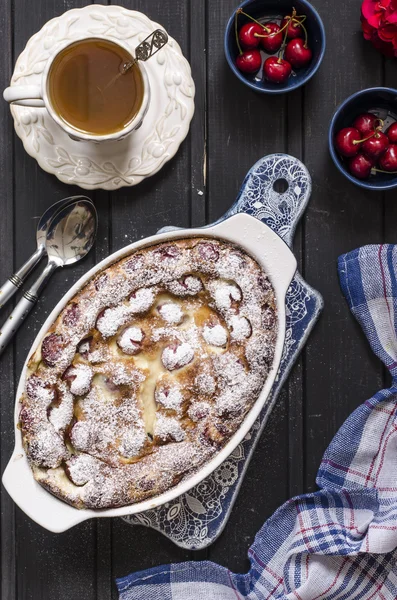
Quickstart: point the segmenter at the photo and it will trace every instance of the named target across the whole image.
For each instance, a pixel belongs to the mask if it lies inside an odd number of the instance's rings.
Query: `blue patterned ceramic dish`
[[[127,523],[144,525],[158,530],[180,546],[189,549],[202,549],[214,542],[225,526],[237,496],[251,457],[281,388],[317,320],[323,305],[321,296],[314,290],[296,273],[286,295],[286,335],[283,355],[279,370],[269,398],[250,432],[228,458],[208,477],[187,493],[167,504],[146,512],[122,517]],[[311,178],[305,166],[295,158],[284,154],[274,154],[259,160],[248,173],[235,203],[220,221],[237,213],[245,212],[262,221],[272,229],[291,247],[296,226],[306,207],[311,193]],[[276,180],[286,180],[289,188],[281,194],[273,190]],[[164,232],[176,229],[171,227],[160,230]]]
[[[244,84],[257,91],[269,94],[279,94],[291,91],[307,83],[317,71],[322,61],[325,52],[326,44],[325,30],[319,14],[307,0],[266,0],[246,0],[238,6],[249,15],[259,20],[279,19],[291,13],[292,7],[296,9],[298,15],[306,15],[305,27],[307,28],[309,44],[313,54],[312,62],[306,67],[295,71],[289,78],[285,84],[276,84],[265,80],[262,76],[262,69],[255,75],[248,75],[243,73],[236,67],[235,62],[238,52],[235,34],[235,10],[231,16],[226,27],[224,39],[224,49],[227,61],[232,71]],[[238,23],[240,27],[248,21],[247,17],[240,15]]]
[[[368,180],[360,180],[350,174],[346,167],[346,163],[337,152],[334,145],[334,139],[337,133],[345,127],[351,126],[355,118],[362,113],[373,112],[384,121],[385,125],[384,130],[392,122],[397,120],[397,89],[377,87],[363,90],[356,93],[347,98],[337,109],[331,121],[329,132],[329,147],[331,156],[335,164],[341,173],[348,179],[356,185],[366,189],[375,190],[385,190],[397,187],[397,174],[378,173],[371,175]]]

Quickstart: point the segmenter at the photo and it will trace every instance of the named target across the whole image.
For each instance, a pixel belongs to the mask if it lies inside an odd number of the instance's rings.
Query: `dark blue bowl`
[[[347,168],[347,163],[339,154],[336,150],[334,144],[335,135],[343,128],[351,126],[355,118],[362,113],[373,112],[385,121],[385,130],[390,123],[397,120],[397,89],[377,87],[363,90],[354,94],[345,100],[337,109],[331,121],[329,132],[329,147],[332,158],[339,171],[355,184],[363,188],[374,190],[386,190],[397,187],[397,175],[393,174],[377,173],[372,175],[366,180],[360,180],[350,174]]]
[[[244,74],[238,70],[235,64],[236,57],[239,53],[235,37],[235,12],[231,15],[226,28],[224,40],[224,46],[226,58],[231,69],[240,80],[248,86],[257,91],[269,94],[279,94],[291,91],[305,84],[318,70],[324,55],[326,43],[324,26],[318,13],[307,0],[244,0],[239,7],[256,19],[261,21],[265,21],[273,18],[278,19],[291,13],[292,7],[295,7],[298,15],[306,15],[305,27],[307,28],[309,45],[313,53],[312,62],[306,67],[295,71],[284,84],[277,84],[269,82],[262,77],[262,67],[256,75]],[[239,15],[239,27],[250,20],[243,15]],[[266,59],[269,55],[262,51],[263,59]]]

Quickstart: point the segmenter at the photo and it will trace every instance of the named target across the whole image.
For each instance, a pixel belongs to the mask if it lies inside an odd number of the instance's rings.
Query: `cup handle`
[[[44,107],[45,105],[42,96],[41,86],[37,85],[28,85],[24,86],[11,86],[6,88],[3,93],[3,97],[7,102],[15,104],[24,106],[37,107]]]

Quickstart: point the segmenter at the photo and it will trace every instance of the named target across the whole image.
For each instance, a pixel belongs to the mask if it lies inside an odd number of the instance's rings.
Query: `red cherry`
[[[264,76],[270,81],[276,83],[283,83],[287,80],[290,75],[292,70],[291,65],[289,62],[281,58],[273,57],[269,57],[265,62],[263,68]]]
[[[71,327],[72,327],[77,324],[78,320],[80,316],[80,312],[79,305],[76,303],[72,303],[66,310],[63,315],[62,320],[62,321],[66,326]]]
[[[296,68],[300,68],[304,67],[310,63],[312,59],[312,52],[309,47],[306,46],[304,40],[301,38],[296,38],[289,41],[286,47],[284,55],[285,59],[291,63],[292,67]]]
[[[264,32],[263,30],[262,35],[267,36],[260,38],[263,49],[267,52],[271,54],[277,52],[280,48],[282,44],[283,40],[283,33],[280,33],[280,26],[275,23],[266,23],[265,27],[270,31]]]
[[[390,172],[397,171],[397,144],[391,144],[384,153],[379,160],[379,165],[382,170]]]
[[[397,122],[396,122],[392,124],[391,124],[389,128],[387,129],[386,134],[387,135],[390,142],[390,143],[394,144],[397,143]]]
[[[57,361],[61,358],[63,350],[64,350],[66,345],[64,340],[61,334],[53,333],[44,338],[41,348],[41,352],[43,360],[47,365],[51,367],[56,366]]]
[[[303,33],[303,29],[300,24],[297,20],[291,20],[291,16],[286,16],[283,20],[281,24],[281,28],[282,28],[286,25],[289,20],[290,22],[287,29],[287,38],[289,39],[293,39],[301,37],[303,37],[304,31]]]
[[[197,249],[200,257],[206,261],[211,261],[216,262],[219,258],[219,252],[216,246],[210,242],[202,242],[198,244]]]
[[[254,49],[246,51],[238,55],[236,59],[236,65],[239,70],[245,73],[251,74],[255,73],[260,69],[262,61],[261,56],[259,50]]]
[[[375,135],[371,137],[361,144],[363,153],[369,158],[376,160],[384,153],[389,145],[389,140],[386,135],[379,131]]]
[[[371,172],[373,165],[373,161],[367,157],[363,154],[359,154],[350,159],[349,164],[349,169],[351,174],[358,179],[367,179]]]
[[[160,261],[163,261],[169,259],[176,259],[180,255],[180,251],[178,247],[174,245],[170,245],[168,246],[163,246],[159,248],[159,249],[155,251],[156,255],[158,256]]]
[[[356,143],[362,139],[361,134],[358,130],[352,127],[348,127],[343,129],[338,132],[335,138],[335,146],[337,150],[342,156],[349,157],[353,157],[358,153],[360,144]]]
[[[364,137],[366,137],[375,131],[376,128],[379,123],[379,119],[374,115],[370,113],[366,113],[360,115],[355,119],[352,126],[362,133]]]
[[[254,34],[257,34],[261,35],[265,33],[265,31],[261,26],[253,22],[249,22],[244,24],[239,31],[238,35],[241,46],[245,49],[252,49],[258,47],[261,39]]]

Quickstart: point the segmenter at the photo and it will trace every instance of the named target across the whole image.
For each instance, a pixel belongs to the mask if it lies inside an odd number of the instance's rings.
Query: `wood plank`
[[[97,578],[96,529],[94,522],[87,522],[63,534],[53,535],[36,525],[18,510],[17,514],[16,539],[18,600],[43,598],[64,599],[66,591],[70,597],[96,599]],[[21,141],[15,137],[15,226],[18,235],[15,240],[15,263],[20,266],[35,246],[35,227],[38,219],[46,207],[62,197],[82,193],[80,187],[63,185],[53,176],[43,172],[34,160],[24,152]],[[55,273],[50,285],[44,292],[34,312],[15,338],[16,362],[15,373],[18,378],[29,347],[47,314],[76,280],[100,258],[108,253],[108,239],[101,233],[108,219],[108,197],[90,193],[86,193],[94,199],[97,195],[100,220],[100,231],[95,250],[85,260],[71,268],[66,268]],[[14,23],[13,28],[15,57],[20,53],[29,37],[41,28],[47,20],[64,12],[65,6],[57,0],[45,0],[29,4],[22,0],[14,0]],[[68,8],[79,7],[90,2],[68,1]],[[37,271],[30,279],[37,277]]]
[[[337,22],[343,26],[334,27],[335,3],[331,0],[314,0],[313,4],[319,9],[327,31],[328,52],[318,73],[305,89],[305,126],[304,159],[313,177],[313,197],[305,218],[305,263],[304,274],[309,283],[323,294],[325,301],[324,313],[305,351],[305,483],[307,489],[313,489],[315,476],[323,453],[338,428],[356,407],[380,388],[382,381],[382,369],[372,353],[364,336],[349,311],[340,291],[335,261],[339,255],[367,243],[376,243],[382,240],[382,196],[375,192],[367,192],[353,185],[338,172],[328,155],[327,138],[329,122],[338,104],[350,94],[360,89],[382,83],[382,59],[363,39],[361,35],[352,33],[352,23],[359,25],[359,3],[341,3]]]
[[[189,135],[190,141],[190,157],[191,171],[190,176],[191,194],[190,225],[195,228],[206,224],[207,220],[208,191],[207,187],[206,176],[208,165],[207,134],[207,42],[206,30],[207,16],[207,6],[205,1],[198,2],[194,0],[188,0],[189,12],[189,44],[186,56],[190,63],[195,84],[195,114],[192,121]]]
[[[383,241],[387,243],[396,243],[397,233],[396,229],[397,215],[396,194],[395,190],[390,190],[384,193],[384,237]],[[397,85],[397,76],[395,68],[395,60],[383,58],[384,68],[384,76],[383,85],[396,89]],[[374,48],[372,52],[376,52]]]
[[[304,390],[303,386],[304,380],[304,356],[300,355],[285,387],[288,398],[288,481],[289,485],[288,493],[289,497],[304,493],[304,479],[303,475],[304,467],[303,457],[304,453]],[[304,119],[304,89],[298,89],[287,96],[287,117],[286,148],[288,153],[303,161]],[[304,221],[301,222],[296,231],[294,242],[294,253],[297,260],[299,273],[302,273],[304,256]]]
[[[396,243],[397,206],[395,200],[395,190],[389,190],[383,194],[383,243]],[[397,84],[397,78],[395,70],[395,62],[394,60],[383,57],[383,85],[387,87],[396,88]],[[389,387],[391,384],[391,379],[390,374],[386,367],[383,370],[383,387]],[[372,52],[377,52],[374,48]]]
[[[14,265],[14,229],[13,225],[14,205],[13,174],[13,136],[12,121],[8,106],[5,102],[0,102],[0,140],[2,151],[0,155],[0,186],[2,193],[2,213],[0,221],[0,278],[1,282],[5,281],[12,273]],[[1,597],[11,600],[15,600],[16,596],[15,520],[15,510],[14,503],[1,485],[0,498],[1,517],[0,522],[1,548]],[[1,358],[0,381],[0,460],[2,473],[9,459],[13,445],[13,412],[15,383],[14,378],[14,350],[10,346]],[[5,0],[0,11],[0,42],[1,46],[0,63],[0,85],[2,90],[8,85],[12,70],[12,37],[11,0]],[[2,321],[11,309],[1,311]]]

